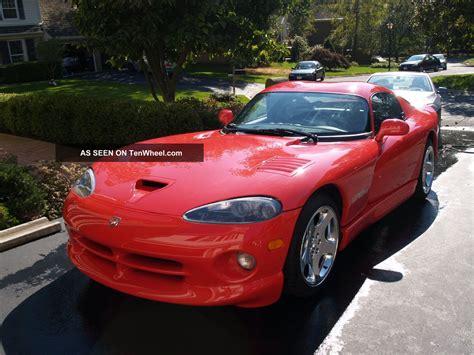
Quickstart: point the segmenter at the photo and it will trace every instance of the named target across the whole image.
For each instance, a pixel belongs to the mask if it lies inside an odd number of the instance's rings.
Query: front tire
[[[435,157],[433,141],[429,138],[424,151],[422,163],[414,196],[415,199],[422,200],[426,199],[430,192],[434,178]]]
[[[324,192],[319,192],[310,198],[303,208],[296,224],[286,262],[284,268],[285,279],[284,284],[284,292],[291,295],[299,297],[307,297],[313,295],[319,291],[329,276],[335,261],[340,237],[340,212],[338,207],[330,195]]]

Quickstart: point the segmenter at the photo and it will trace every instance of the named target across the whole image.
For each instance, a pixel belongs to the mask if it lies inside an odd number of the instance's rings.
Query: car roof
[[[421,76],[428,77],[430,76],[426,73],[418,72],[411,72],[399,71],[396,71],[392,72],[383,72],[373,73],[369,78],[369,79],[374,76],[392,76],[390,77],[397,76]]]
[[[319,63],[319,62],[315,60],[313,61],[299,61],[298,64],[301,63]]]
[[[392,93],[390,90],[382,86],[376,85],[370,83],[354,81],[338,82],[332,82],[318,83],[306,81],[288,81],[268,87],[263,91],[264,93],[271,92],[316,92],[327,93],[348,94],[360,96],[369,99],[371,95],[377,92],[385,92]]]

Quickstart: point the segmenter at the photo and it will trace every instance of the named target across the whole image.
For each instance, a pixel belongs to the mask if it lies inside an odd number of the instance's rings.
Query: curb
[[[51,222],[45,216],[36,220],[29,222],[0,231],[0,252],[2,252],[38,239],[59,231],[62,229],[61,222],[57,221]]]

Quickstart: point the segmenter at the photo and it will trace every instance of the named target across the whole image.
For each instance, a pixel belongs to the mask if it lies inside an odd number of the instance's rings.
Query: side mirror
[[[447,93],[447,90],[449,90],[445,87],[438,87],[437,90],[438,93],[443,94]]]
[[[405,121],[398,119],[385,119],[382,123],[378,133],[375,138],[376,142],[381,142],[385,136],[399,136],[407,134],[409,131],[409,125]]]
[[[233,120],[234,116],[232,111],[228,109],[223,109],[219,111],[218,115],[218,119],[223,125],[227,125],[228,124]]]

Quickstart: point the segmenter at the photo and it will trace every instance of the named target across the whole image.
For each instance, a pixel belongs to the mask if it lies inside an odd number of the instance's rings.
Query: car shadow
[[[433,191],[429,199],[422,203],[408,201],[364,232],[340,254],[334,270],[324,289],[315,297],[308,299],[298,299],[285,296],[273,306],[257,309],[243,309],[235,307],[200,307],[182,306],[144,300],[114,291],[91,281],[74,268],[28,298],[13,310],[4,321],[0,333],[5,354],[62,353],[114,353],[198,354],[312,354],[344,312],[367,278],[379,282],[398,282],[404,277],[400,272],[374,267],[408,245],[426,231],[436,218],[438,211],[437,195]]]

